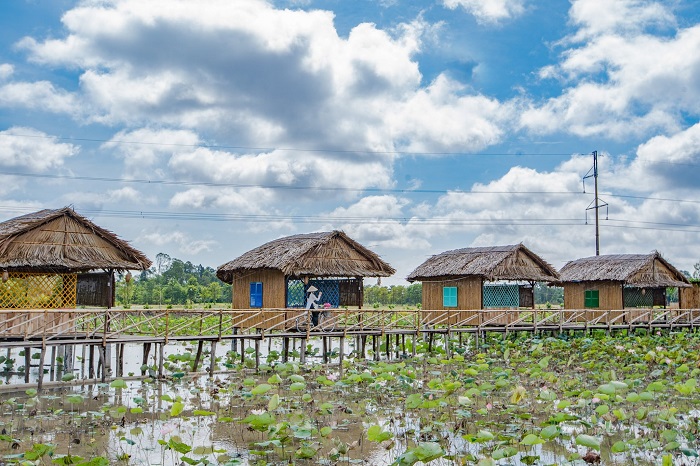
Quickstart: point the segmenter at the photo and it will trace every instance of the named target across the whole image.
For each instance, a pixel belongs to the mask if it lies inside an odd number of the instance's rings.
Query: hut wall
[[[683,288],[679,288],[679,311],[677,311],[683,320],[691,320],[696,321],[696,319],[700,318],[700,282],[691,282],[692,287]],[[685,309],[691,309],[691,311],[682,311]]]
[[[438,325],[453,325],[459,323],[467,325],[480,323],[478,313],[472,312],[463,312],[470,310],[480,310],[482,306],[482,279],[478,277],[467,277],[462,279],[439,281],[427,281],[422,284],[422,300],[423,318],[426,323],[432,323]],[[443,303],[443,289],[447,286],[457,287],[457,308],[444,308]]]
[[[235,277],[233,283],[233,309],[245,310],[234,317],[234,326],[245,328],[278,328],[283,325],[286,317],[285,312],[276,310],[285,308],[286,283],[284,274],[280,271],[276,270],[262,269],[264,270],[253,271],[240,277]],[[261,282],[263,291],[262,308],[250,309],[250,284],[254,282]]]
[[[679,309],[700,309],[700,282],[693,282],[692,287],[684,288],[679,288]]]
[[[585,310],[585,319],[590,322],[593,321],[600,323],[615,322],[623,322],[617,319],[622,315],[623,303],[623,299],[622,286],[620,282],[614,282],[605,281],[601,282],[592,282],[570,283],[564,284],[564,309]],[[599,306],[593,310],[588,310],[585,306],[585,290],[598,290],[599,294]],[[612,310],[617,312],[603,312]]]
[[[50,274],[38,273],[10,272],[7,282],[0,283],[0,337],[25,337],[31,335],[53,334],[69,331],[73,314],[67,310],[76,308],[76,274]],[[51,309],[55,311],[42,311]]]

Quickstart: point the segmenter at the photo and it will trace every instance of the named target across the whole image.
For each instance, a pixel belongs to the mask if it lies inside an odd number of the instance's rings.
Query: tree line
[[[159,253],[152,267],[134,276],[123,275],[118,278],[116,286],[116,297],[117,305],[128,306],[133,305],[183,305],[225,303],[230,305],[232,301],[231,286],[222,282],[217,278],[215,269],[174,258],[164,253]]]

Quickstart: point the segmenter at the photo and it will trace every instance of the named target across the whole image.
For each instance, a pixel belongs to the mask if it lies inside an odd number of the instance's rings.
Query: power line
[[[148,141],[137,141],[106,139],[102,138],[68,137],[59,136],[3,133],[1,136],[80,142],[109,143],[119,145],[134,145],[212,149],[252,151],[257,152],[269,152],[273,151],[286,152],[326,153],[349,154],[391,155],[438,156],[507,156],[511,157],[526,156],[552,156],[557,157],[584,156],[589,154],[570,152],[553,152],[549,153],[543,152],[536,153],[522,152],[475,152],[453,151],[412,151],[390,150],[385,151],[364,149],[301,148],[289,147],[275,147],[236,145],[225,145],[200,143],[194,144],[160,142]],[[667,161],[661,160],[635,160],[645,165],[658,164],[681,166],[700,166],[696,163]]]
[[[61,179],[85,181],[128,183],[155,185],[190,186],[225,187],[244,189],[256,188],[267,189],[294,190],[325,191],[356,192],[375,192],[408,194],[412,193],[433,194],[459,193],[464,194],[538,194],[581,195],[586,194],[576,191],[472,191],[439,189],[381,188],[356,188],[332,186],[299,186],[252,184],[224,183],[196,181],[153,180],[147,179],[120,178],[98,177],[71,175],[39,174],[26,173],[0,172],[0,175],[47,179]]]
[[[170,143],[147,141],[131,141],[95,138],[65,137],[59,136],[4,133],[3,136],[82,142],[106,143],[128,145],[139,145],[194,148],[241,150],[260,152],[269,152],[273,151],[290,152],[357,154],[386,155],[407,155],[430,156],[442,155],[447,156],[559,156],[585,155],[573,153],[525,153],[521,152],[511,153],[483,153],[440,151],[412,151],[390,150],[348,149],[314,148],[272,147],[233,145],[221,145],[200,143],[196,144]]]
[[[676,202],[700,204],[700,200],[679,199],[667,198],[656,197],[650,196],[648,197],[644,196],[626,195],[610,193],[605,193],[606,196],[616,197],[621,198],[625,198],[641,200],[649,200],[669,202]]]
[[[218,222],[239,222],[264,223],[286,221],[309,224],[339,223],[352,224],[388,224],[398,222],[415,226],[499,226],[537,227],[548,226],[587,226],[583,219],[575,218],[515,218],[487,219],[395,217],[339,216],[263,214],[214,214],[191,212],[180,212],[84,209],[80,209],[81,213],[88,216],[118,218],[129,218],[149,220],[197,221]],[[667,231],[700,233],[700,224],[690,224],[659,222],[619,219],[609,219],[607,226],[611,228],[621,228],[657,231]],[[3,211],[28,212],[30,209],[13,206],[0,206]]]
[[[359,188],[330,186],[299,186],[231,183],[224,183],[197,181],[156,180],[146,179],[99,177],[87,176],[4,172],[0,171],[0,175],[46,179],[63,179],[77,181],[87,181],[144,184],[149,185],[225,187],[240,189],[268,189],[302,191],[357,192],[384,193],[410,194],[414,193],[423,194],[444,194],[451,193],[475,195],[479,194],[554,195],[584,195],[588,193],[577,191],[499,191],[447,189],[397,188]],[[700,204],[700,200],[664,198],[660,197],[627,195],[611,193],[603,193],[607,196],[643,200],[650,200],[668,202]]]

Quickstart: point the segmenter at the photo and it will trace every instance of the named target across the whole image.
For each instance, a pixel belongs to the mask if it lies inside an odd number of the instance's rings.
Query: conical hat
[[[312,285],[305,291],[308,293],[314,292],[319,290],[318,289]]]

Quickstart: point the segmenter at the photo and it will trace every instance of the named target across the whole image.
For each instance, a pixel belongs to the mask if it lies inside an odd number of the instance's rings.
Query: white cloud
[[[269,153],[236,155],[230,152],[200,148],[175,154],[170,159],[168,166],[178,177],[193,180],[206,180],[218,183],[244,184],[248,186],[300,186],[316,188],[329,187],[341,187],[364,188],[371,186],[387,187],[391,185],[391,174],[389,163],[393,158],[388,155],[358,157],[351,161],[344,155],[327,154],[323,155],[303,153],[293,154],[283,150],[273,151]]]
[[[675,24],[674,16],[665,5],[657,1],[651,0],[574,0],[570,12],[570,19],[573,24],[579,27],[579,30],[571,40],[583,40],[590,37],[602,35],[638,33],[649,27],[670,26]]]
[[[107,142],[102,145],[102,149],[112,149],[120,156],[124,158],[126,172],[131,176],[150,178],[155,174],[155,178],[160,178],[155,172],[154,166],[162,166],[163,159],[183,151],[189,151],[200,142],[198,135],[188,130],[177,130],[143,128],[133,131],[121,131],[116,134]]]
[[[2,80],[6,79],[11,76],[14,72],[14,66],[10,64],[6,63],[1,63],[0,66],[0,80]]]
[[[640,146],[637,151],[637,157],[632,160],[629,167],[625,167],[626,175],[623,179],[627,183],[621,183],[624,188],[636,191],[647,191],[649,186],[654,186],[656,190],[697,189],[700,170],[700,122],[685,130],[670,136],[656,136]],[[644,179],[644,184],[638,181]],[[698,194],[692,194],[693,198]]]
[[[36,62],[53,66],[76,67],[81,70],[79,95],[89,113],[86,120],[109,125],[184,127],[210,138],[236,141],[236,145],[255,147],[306,147],[314,149],[391,151],[401,147],[480,149],[499,140],[511,108],[477,94],[470,95],[466,89],[441,76],[425,89],[415,56],[421,51],[425,37],[433,35],[438,25],[431,25],[420,18],[386,32],[369,23],[358,24],[344,38],[337,34],[330,11],[279,10],[263,0],[241,0],[234,5],[227,1],[164,1],[115,0],[100,2],[86,2],[66,13],[62,19],[68,35],[64,38],[40,41],[27,37],[20,44]],[[426,115],[442,123],[429,125],[419,114]],[[354,162],[347,156],[345,166]],[[392,159],[382,162],[388,168]]]
[[[195,240],[185,233],[180,231],[176,231],[164,233],[156,231],[144,233],[136,240],[139,242],[149,243],[159,247],[168,246],[176,246],[179,252],[192,255],[200,253],[204,251],[210,251],[213,247],[217,245],[217,241],[211,240],[199,239]]]
[[[13,127],[0,132],[0,166],[21,168],[33,171],[42,172],[62,166],[65,160],[77,154],[80,148],[71,144],[58,142],[57,138],[32,128],[22,127]]]
[[[525,11],[524,6],[524,0],[443,0],[443,4],[450,9],[462,8],[474,16],[481,23],[496,23],[503,20],[519,16]]]
[[[217,208],[223,209],[236,215],[248,215],[269,213],[268,206],[273,203],[273,194],[268,190],[257,188],[236,190],[231,188],[196,187],[176,193],[170,200],[170,206],[176,208],[207,209]]]
[[[18,107],[51,112],[56,113],[66,113],[78,116],[79,109],[74,96],[70,93],[61,89],[56,89],[54,85],[47,81],[29,82],[10,82],[0,86],[0,107],[8,107],[13,108]]]
[[[336,223],[326,228],[341,228],[352,237],[371,249],[375,247],[406,249],[414,250],[430,246],[420,231],[413,228],[410,222],[410,216],[403,211],[409,204],[409,200],[388,195],[368,196],[347,207],[338,207],[328,214],[329,219]]]
[[[545,66],[540,72],[541,78],[558,78],[570,86],[559,96],[551,98],[539,106],[534,104],[520,116],[522,126],[538,133],[565,131],[581,136],[601,136],[622,139],[628,137],[642,137],[652,131],[676,132],[684,125],[682,114],[697,115],[700,104],[700,82],[697,71],[700,66],[700,29],[698,25],[676,30],[674,34],[662,33],[649,27],[672,25],[672,15],[659,2],[624,0],[613,2],[598,0],[575,0],[570,11],[572,22],[579,27],[578,31],[562,41],[568,48],[563,51],[561,64]]]
[[[408,141],[401,149],[419,152],[435,150],[450,150],[466,148],[477,150],[498,143],[503,135],[506,123],[516,115],[516,106],[512,103],[503,104],[495,100],[482,96],[460,95],[463,86],[443,75],[440,76],[424,90],[419,90],[398,107],[398,111],[386,115],[386,120],[395,139]]]

